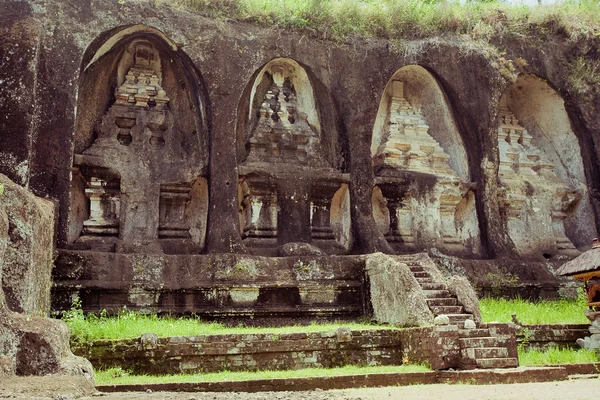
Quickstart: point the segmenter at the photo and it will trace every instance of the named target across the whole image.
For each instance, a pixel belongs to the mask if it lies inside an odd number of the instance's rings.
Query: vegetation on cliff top
[[[533,7],[515,4],[506,4],[496,0],[475,0],[462,5],[456,0],[239,0],[161,0],[167,4],[194,9],[204,15],[214,18],[253,22],[263,26],[311,30],[325,38],[341,40],[352,36],[413,39],[449,34],[465,35],[476,40],[497,38],[530,36],[540,38],[556,32],[573,38],[588,36],[600,37],[600,0],[567,0],[559,4]]]

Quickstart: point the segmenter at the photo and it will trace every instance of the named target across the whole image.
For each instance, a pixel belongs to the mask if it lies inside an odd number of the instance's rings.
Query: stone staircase
[[[509,368],[518,366],[518,359],[515,354],[511,354],[505,340],[497,336],[493,336],[489,328],[480,328],[473,329],[459,329],[459,339],[461,351],[461,364],[463,369],[469,369],[480,368],[484,369],[499,368]]]
[[[425,294],[428,305],[434,316],[443,315],[448,316],[450,324],[458,326],[461,360],[461,368],[466,369],[484,368],[482,369],[518,367],[516,349],[511,350],[509,344],[509,338],[489,328],[483,324],[474,329],[463,329],[466,319],[473,319],[473,315],[466,312],[455,296],[448,291],[444,282],[436,282],[428,271],[422,266],[421,259],[422,255],[406,255],[399,257],[399,261],[406,263],[423,290]]]

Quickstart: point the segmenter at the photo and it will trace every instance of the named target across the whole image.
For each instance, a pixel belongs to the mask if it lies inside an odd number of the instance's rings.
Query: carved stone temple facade
[[[254,25],[212,21],[193,11],[148,2],[98,2],[73,6],[62,0],[47,0],[42,8],[29,1],[7,1],[1,10],[0,71],[0,173],[39,196],[53,200],[56,212],[53,308],[66,310],[78,296],[86,311],[129,309],[199,315],[214,319],[307,318],[353,318],[370,313],[365,254],[380,252],[412,260],[414,253],[427,252],[439,263],[450,260],[474,281],[504,268],[538,292],[561,285],[549,267],[586,249],[600,224],[600,118],[594,108],[598,89],[591,87],[586,100],[571,88],[568,66],[576,53],[570,43],[545,54],[518,39],[507,45],[507,58],[520,56],[530,64],[508,77],[477,48],[465,56],[463,48],[443,38],[406,43],[420,50],[398,54],[387,40],[366,40],[347,45],[300,31],[262,28]]]

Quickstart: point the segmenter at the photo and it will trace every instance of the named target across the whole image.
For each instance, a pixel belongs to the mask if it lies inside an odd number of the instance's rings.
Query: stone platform
[[[276,258],[228,254],[200,255],[132,254],[62,250],[56,262],[53,304],[55,310],[69,309],[75,295],[81,298],[84,312],[98,312],[105,309],[112,314],[125,306],[129,309],[156,313],[195,314],[204,318],[253,323],[263,318],[285,324],[286,318],[329,319],[357,318],[364,313],[363,280],[364,256],[282,257]]]

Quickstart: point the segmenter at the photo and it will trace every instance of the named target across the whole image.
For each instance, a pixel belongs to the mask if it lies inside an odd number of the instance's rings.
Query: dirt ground
[[[173,392],[125,393],[97,393],[90,384],[78,378],[68,377],[51,377],[9,378],[0,378],[0,399],[72,400],[76,399],[83,400],[137,400],[141,399],[166,400],[293,400],[361,400],[402,399],[438,400],[442,398],[448,400],[520,400],[541,399],[546,400],[597,399],[600,388],[600,379],[580,379],[560,382],[494,385],[450,385],[444,384],[395,387],[350,389],[342,390],[299,392],[226,393],[179,393]]]

